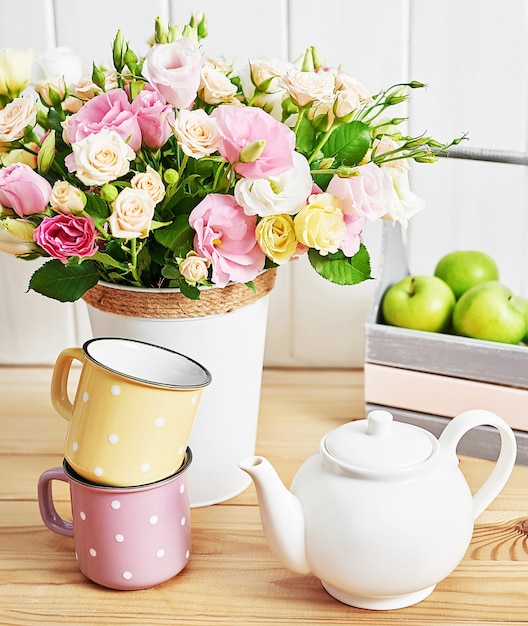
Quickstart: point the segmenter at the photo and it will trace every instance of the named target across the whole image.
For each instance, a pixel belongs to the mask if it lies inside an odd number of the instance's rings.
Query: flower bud
[[[173,185],[177,183],[178,183],[179,179],[180,178],[178,172],[174,169],[172,168],[168,168],[163,174],[163,178],[165,182],[169,185]]]
[[[161,44],[168,43],[168,29],[166,25],[162,21],[160,17],[157,17],[155,21],[155,42]]]
[[[33,231],[35,230],[36,226],[30,222],[25,220],[10,218],[9,217],[3,220],[4,226],[12,235],[25,242],[33,242]]]
[[[102,187],[100,193],[100,197],[107,202],[111,203],[116,199],[119,193],[118,188],[113,185],[109,183],[105,183]]]
[[[44,174],[48,172],[53,163],[55,156],[55,131],[51,130],[47,135],[38,153],[37,160],[37,166],[39,173]]]
[[[239,161],[243,163],[248,163],[255,162],[261,155],[265,148],[266,144],[266,140],[256,140],[244,146],[241,151],[239,157]]]
[[[115,69],[119,72],[121,72],[124,66],[124,57],[125,53],[126,45],[122,31],[119,29],[115,37],[113,45],[113,62]]]

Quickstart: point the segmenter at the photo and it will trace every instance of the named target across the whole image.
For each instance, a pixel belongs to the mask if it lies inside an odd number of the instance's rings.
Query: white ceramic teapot
[[[347,423],[328,433],[320,442],[319,451],[306,460],[297,473],[288,492],[267,459],[257,456],[243,460],[239,466],[250,475],[255,483],[264,531],[273,555],[287,567],[298,573],[313,573],[332,597],[352,606],[371,609],[394,609],[411,605],[427,597],[438,583],[455,569],[463,557],[471,541],[475,519],[495,498],[508,480],[516,460],[516,439],[511,429],[498,415],[482,410],[468,411],[451,420],[438,439],[424,429],[395,421],[388,411],[374,410],[364,419]],[[502,441],[499,457],[488,479],[473,496],[458,463],[456,446],[466,432],[479,425],[490,425],[498,429]]]

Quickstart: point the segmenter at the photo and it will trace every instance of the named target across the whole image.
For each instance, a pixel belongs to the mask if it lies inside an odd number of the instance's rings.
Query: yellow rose
[[[0,50],[0,95],[7,96],[10,98],[18,97],[23,91],[29,83],[34,54],[32,50],[21,50],[8,48]]]
[[[24,163],[33,169],[37,169],[37,152],[39,148],[36,143],[31,142],[26,145],[28,149],[20,148],[8,151],[4,151],[3,146],[0,149],[0,162],[2,166],[7,167],[7,166],[17,162]],[[33,150],[35,152],[30,152],[29,150]]]
[[[51,107],[57,105],[65,99],[66,95],[66,85],[63,76],[55,76],[55,77],[39,81],[35,84],[34,89],[39,95],[42,101],[46,106]]]
[[[339,199],[331,194],[323,193],[310,195],[306,206],[301,209],[294,219],[295,232],[298,239],[303,245],[318,250],[324,256],[337,251],[346,234],[346,227]]]
[[[266,256],[279,265],[287,263],[295,253],[297,249],[297,240],[295,232],[294,221],[290,215],[284,214],[269,215],[261,219],[256,228],[256,238],[259,245]]]
[[[26,220],[22,220],[10,218],[7,218],[0,223],[0,251],[17,256],[37,252],[38,248],[33,241],[33,233],[35,226]]]

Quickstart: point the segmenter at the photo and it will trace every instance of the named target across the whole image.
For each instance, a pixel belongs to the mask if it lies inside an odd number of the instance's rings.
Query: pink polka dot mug
[[[67,348],[60,353],[55,362],[51,385],[51,400],[57,412],[69,422],[66,435],[64,456],[74,471],[83,477],[98,484],[117,486],[133,486],[153,482],[174,474],[182,464],[203,390],[211,381],[211,375],[207,369],[195,361],[181,354],[159,346],[131,339],[103,337],[89,340],[80,348]],[[68,380],[73,360],[81,361],[82,368],[73,403],[68,396]]]
[[[171,579],[185,567],[189,559],[191,546],[190,511],[188,488],[188,469],[192,459],[191,449],[187,448],[184,462],[178,472],[163,480],[149,484],[133,487],[110,487],[92,483],[79,476],[64,459],[63,466],[49,469],[40,476],[38,483],[38,500],[41,517],[48,528],[56,533],[74,538],[76,557],[81,571],[88,579],[102,586],[118,590],[133,590],[149,588]],[[58,514],[53,500],[52,483],[57,480],[69,483],[71,503],[72,521],[66,520]]]

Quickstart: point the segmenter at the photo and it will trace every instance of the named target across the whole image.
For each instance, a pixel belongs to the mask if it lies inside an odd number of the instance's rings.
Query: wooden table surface
[[[263,625],[318,624],[329,626],[341,624],[410,625],[528,624],[528,539],[517,527],[528,515],[528,467],[517,466],[502,493],[476,521],[473,540],[461,564],[427,599],[412,607],[382,612],[357,609],[343,605],[328,595],[315,577],[292,574],[272,557],[263,536],[254,488],[223,504],[192,510],[192,555],[188,566],[174,579],[150,590],[123,592],[105,589],[87,581],[77,568],[72,540],[49,531],[40,519],[35,490],[39,475],[48,468],[61,464],[66,422],[56,414],[49,401],[50,368],[0,368],[0,625],[63,624],[156,625],[160,624],[205,625],[259,624]],[[288,486],[302,461],[316,449],[319,441],[327,431],[347,421],[363,416],[362,371],[325,371],[265,370],[264,375],[257,452],[269,458]],[[461,456],[461,466],[473,490],[483,482],[493,463]],[[69,509],[66,485],[57,485],[58,510],[66,516]]]

